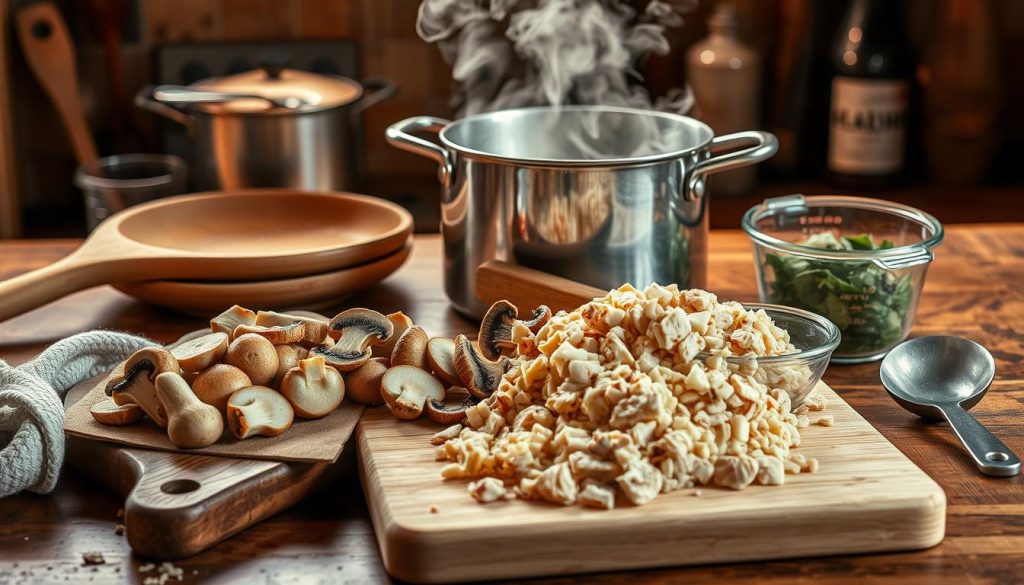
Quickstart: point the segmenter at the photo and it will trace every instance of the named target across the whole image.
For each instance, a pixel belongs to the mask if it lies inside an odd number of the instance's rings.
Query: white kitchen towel
[[[107,371],[139,349],[157,344],[142,337],[111,331],[92,331],[75,335],[53,344],[33,360],[15,368],[0,359],[0,498],[26,490],[46,494],[55,488],[65,454],[64,417],[63,399],[69,389],[79,382]]]

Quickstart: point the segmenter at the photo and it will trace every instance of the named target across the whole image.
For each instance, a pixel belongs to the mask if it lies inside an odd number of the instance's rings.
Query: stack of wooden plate
[[[403,265],[411,252],[413,219],[405,209],[387,201],[366,196],[343,193],[306,193],[266,191],[244,194],[230,200],[238,203],[238,209],[224,209],[227,214],[249,215],[242,209],[259,210],[260,220],[246,219],[243,237],[232,240],[225,233],[223,239],[208,235],[218,229],[219,220],[207,219],[202,226],[189,222],[206,251],[233,249],[244,252],[244,246],[255,244],[250,250],[254,255],[262,250],[274,252],[304,248],[313,253],[337,254],[331,269],[281,278],[234,280],[219,280],[214,270],[204,279],[157,280],[114,284],[115,288],[144,301],[186,312],[206,315],[224,310],[234,304],[263,309],[311,308],[334,305],[356,291],[381,281]]]
[[[336,304],[350,294],[382,280],[403,265],[411,250],[413,217],[398,205],[373,197],[343,193],[308,192],[283,189],[268,189],[197,194],[163,199],[128,209],[105,220],[74,253],[49,266],[0,283],[0,321],[75,291],[105,283],[139,299],[186,312],[207,315],[237,304],[261,309],[312,308]]]

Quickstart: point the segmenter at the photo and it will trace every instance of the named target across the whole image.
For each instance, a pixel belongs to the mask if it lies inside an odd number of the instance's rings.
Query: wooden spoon
[[[49,266],[0,282],[0,321],[79,290],[107,283],[190,278],[212,281],[264,280],[327,272],[388,255],[400,249],[411,233],[413,222],[411,215],[398,205],[375,198],[351,194],[306,192],[283,189],[269,189],[210,193],[167,198],[127,209],[105,220],[75,252]]]

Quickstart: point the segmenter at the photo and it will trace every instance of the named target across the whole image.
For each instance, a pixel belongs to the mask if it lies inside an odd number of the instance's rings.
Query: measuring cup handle
[[[745,131],[712,138],[708,148],[713,153],[710,157],[697,163],[692,169],[687,190],[684,196],[688,201],[693,201],[705,195],[705,183],[708,175],[761,162],[773,156],[778,151],[778,140],[773,134],[761,131]],[[713,152],[727,149],[731,151],[717,156]],[[731,150],[745,145],[751,145],[739,150]]]
[[[945,418],[967,449],[979,470],[988,475],[995,476],[1014,476],[1020,473],[1021,461],[1007,446],[980,423],[972,415],[962,408],[956,405],[945,405],[939,406]]]
[[[445,148],[433,142],[415,136],[410,132],[417,131],[426,131],[438,133],[451,122],[445,119],[427,116],[419,116],[400,121],[388,127],[385,133],[388,142],[398,148],[433,159],[439,163],[438,177],[444,187],[448,187],[453,169],[450,152]]]

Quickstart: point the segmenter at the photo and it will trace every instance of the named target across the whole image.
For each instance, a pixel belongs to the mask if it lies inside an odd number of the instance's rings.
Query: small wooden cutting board
[[[707,488],[663,494],[645,506],[628,506],[606,511],[515,500],[480,505],[468,495],[465,481],[442,481],[429,439],[438,428],[427,421],[404,422],[393,419],[384,408],[367,410],[357,427],[361,475],[385,568],[395,577],[413,582],[434,583],[783,558],[920,549],[938,544],[944,537],[946,500],[943,489],[890,443],[824,383],[817,388],[828,404],[825,414],[834,415],[834,427],[812,426],[802,431],[801,454],[819,459],[819,472],[787,476],[784,487],[753,486],[742,491]]]

